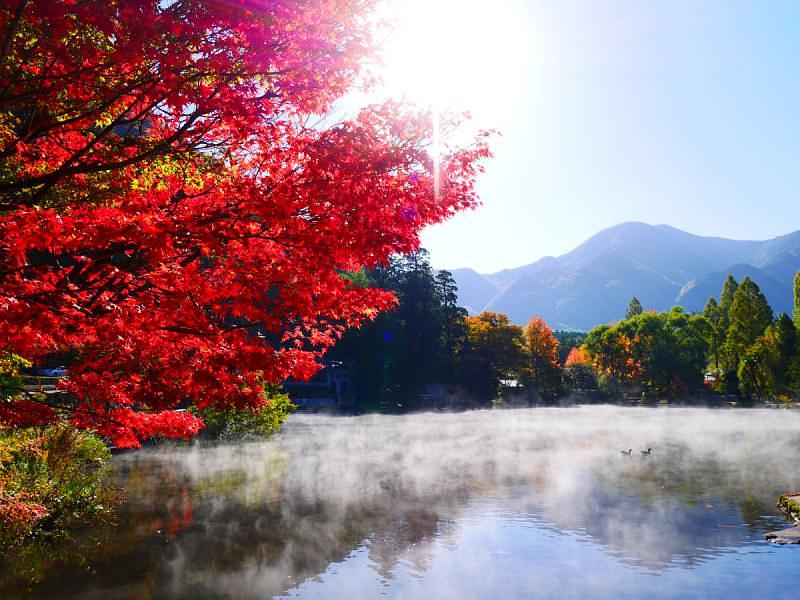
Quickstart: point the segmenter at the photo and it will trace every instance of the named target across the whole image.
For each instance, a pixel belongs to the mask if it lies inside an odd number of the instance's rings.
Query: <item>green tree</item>
[[[715,298],[711,297],[704,308],[703,315],[709,324],[710,328],[710,334],[709,338],[715,371],[718,371],[720,366],[719,355],[724,333],[721,327],[721,310]]]
[[[648,390],[663,394],[681,393],[700,388],[703,382],[703,378],[709,346],[708,337],[709,325],[702,315],[689,315],[680,307],[674,307],[671,311],[659,313],[644,313],[622,323],[618,326],[625,336],[631,340],[631,356],[636,368],[635,380],[645,386]]]
[[[781,313],[773,324],[767,329],[767,334],[773,336],[776,349],[776,362],[772,367],[773,371],[772,378],[776,385],[775,393],[791,393],[795,388],[792,373],[792,367],[798,356],[798,332],[791,318],[786,313]]]
[[[636,296],[633,296],[627,307],[625,315],[626,320],[636,316],[643,313],[643,308],[641,303]]]
[[[679,307],[674,307],[666,316],[666,327],[675,342],[675,358],[676,368],[674,372],[676,377],[675,381],[690,391],[701,389],[704,383],[704,378],[712,334],[712,327],[706,318],[702,315],[690,315],[686,313]]]
[[[451,274],[442,271],[434,278],[427,251],[421,250],[406,256],[395,256],[384,266],[345,276],[356,285],[386,289],[394,292],[399,302],[395,310],[382,313],[373,321],[365,324],[358,330],[348,330],[330,354],[331,359],[352,360],[357,364],[358,398],[362,408],[388,409],[417,398],[426,384],[455,382],[454,358],[466,336],[466,311],[457,305],[457,288]]]
[[[403,324],[403,335],[406,340],[406,345],[399,357],[401,361],[399,367],[405,380],[415,388],[427,383],[431,383],[440,379],[438,368],[440,363],[442,327],[440,303],[427,250],[422,249],[397,259],[401,273],[399,295],[400,302],[397,308],[397,315]]]
[[[730,324],[730,312],[733,302],[734,297],[739,285],[733,276],[729,275],[724,282],[720,297],[719,308],[718,326],[721,333],[719,345],[723,350],[726,346],[727,336]],[[723,351],[720,356],[723,370],[729,370],[736,371],[735,365],[731,365],[729,358]]]
[[[435,290],[439,303],[439,308],[441,327],[439,361],[442,372],[450,378],[454,375],[455,364],[454,360],[459,348],[464,344],[467,331],[466,324],[467,310],[458,305],[458,291],[456,283],[450,271],[443,270],[438,272],[435,278]]]
[[[777,378],[781,358],[777,336],[774,331],[769,331],[764,335],[757,337],[752,344],[748,346],[741,356],[738,367],[738,376],[741,395],[747,398],[764,398],[776,395],[780,390],[780,384]]]
[[[695,390],[701,387],[709,348],[709,323],[702,315],[689,315],[678,306],[669,311],[660,313],[650,312],[642,313],[613,326],[605,325],[594,328],[587,336],[585,350],[602,375],[608,380],[629,384],[640,385],[652,392],[671,395]]]
[[[596,366],[599,375],[603,377],[606,381],[610,379],[612,383],[628,381],[634,376],[637,368],[631,353],[631,339],[620,330],[619,326],[604,324],[595,327],[589,332],[583,347],[592,362]]]
[[[794,281],[794,309],[793,316],[795,327],[800,330],[800,271],[799,269],[795,276]]]
[[[731,367],[739,371],[739,363],[749,349],[771,324],[773,319],[773,312],[765,297],[761,292],[757,284],[748,277],[745,277],[737,288],[732,301],[729,314],[729,323],[726,338],[726,354]]]
[[[719,318],[722,329],[727,333],[727,330],[730,323],[730,312],[734,297],[739,285],[732,275],[728,275],[725,281],[721,292],[719,306],[720,314]]]

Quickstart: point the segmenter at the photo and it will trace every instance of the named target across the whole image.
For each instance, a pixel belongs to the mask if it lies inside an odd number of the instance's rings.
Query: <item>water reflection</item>
[[[64,558],[34,590],[45,597],[267,597],[280,594],[368,597],[366,585],[398,597],[417,586],[434,595],[479,596],[486,580],[509,593],[559,595],[580,589],[570,578],[586,575],[587,566],[601,560],[608,586],[636,580],[639,590],[654,586],[652,576],[691,572],[724,556],[753,551],[783,562],[785,555],[762,542],[763,532],[783,525],[774,507],[777,494],[800,487],[800,414],[784,411],[582,408],[389,416],[333,417],[295,415],[279,436],[267,442],[186,448],[161,448],[118,457],[113,481],[126,487],[128,500],[122,508],[118,527],[93,533],[62,548]],[[485,575],[479,584],[462,575],[468,567]],[[81,556],[87,565],[77,570],[72,556]],[[784,564],[779,562],[770,575],[780,578]],[[649,458],[638,455],[647,446],[655,449]],[[517,570],[514,581],[496,577]],[[446,588],[436,588],[433,582],[449,580]],[[630,458],[619,450],[634,447]]]

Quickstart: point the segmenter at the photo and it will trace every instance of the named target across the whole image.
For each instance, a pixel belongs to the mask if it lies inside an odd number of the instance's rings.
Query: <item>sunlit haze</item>
[[[493,144],[495,154],[479,184],[484,206],[424,232],[423,240],[437,268],[471,267],[486,272],[531,262],[543,256],[563,254],[600,229],[628,220],[669,224],[694,233],[745,239],[763,239],[798,229],[800,206],[795,197],[800,180],[800,112],[800,64],[796,59],[800,47],[794,26],[800,18],[800,4],[791,1],[747,2],[698,1],[654,2],[619,0],[596,2],[400,0],[390,3],[386,13],[396,24],[384,41],[384,93],[443,110],[470,110],[475,126],[498,129],[502,134]]]
[[[393,24],[384,41],[382,80],[388,93],[440,110],[468,110],[478,123],[494,126],[513,125],[513,115],[518,108],[515,104],[522,97],[523,73],[531,61],[531,32],[524,27],[519,7],[514,0],[500,0],[491,4],[478,0],[405,0],[388,3],[387,17]]]

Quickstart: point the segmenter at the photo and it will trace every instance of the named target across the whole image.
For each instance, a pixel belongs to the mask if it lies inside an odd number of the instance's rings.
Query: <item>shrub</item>
[[[110,458],[110,452],[99,438],[93,434],[75,430],[64,422],[42,428],[0,429],[0,555],[27,538],[49,535],[59,535],[67,528],[109,515],[115,499],[113,491],[101,485],[102,467]]]
[[[269,404],[265,406],[256,408],[233,408],[227,409],[207,408],[197,411],[205,422],[205,432],[212,437],[227,440],[266,436],[278,430],[283,422],[296,408],[286,393],[280,392],[275,388],[268,392]]]

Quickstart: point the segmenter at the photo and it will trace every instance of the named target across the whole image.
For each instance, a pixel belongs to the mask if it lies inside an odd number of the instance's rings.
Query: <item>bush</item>
[[[21,429],[0,429],[0,555],[27,538],[49,535],[58,535],[70,527],[109,515],[115,499],[113,492],[101,485],[102,467],[110,458],[110,452],[96,435],[75,430],[64,422],[46,427]]]
[[[268,391],[269,405],[257,408],[226,409],[208,408],[197,411],[205,422],[207,435],[216,438],[226,440],[266,436],[276,432],[285,420],[296,408],[287,395],[275,389]]]
[[[31,363],[23,358],[13,354],[3,353],[0,356],[0,401],[8,400],[18,395],[20,390],[24,384],[22,377],[22,369],[30,367]]]

